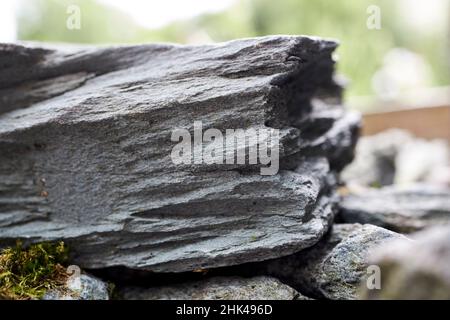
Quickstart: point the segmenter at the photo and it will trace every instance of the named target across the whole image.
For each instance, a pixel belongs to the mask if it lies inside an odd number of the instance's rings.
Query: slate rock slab
[[[340,208],[339,216],[341,221],[348,223],[368,223],[376,225],[399,232],[407,233],[419,230],[428,227],[450,223],[450,189],[425,185],[416,185],[407,187],[386,187],[379,189],[371,189],[358,194],[352,194],[345,196],[339,204]]]
[[[412,241],[396,241],[386,246],[383,246],[377,249],[370,258],[371,263],[379,266],[381,271],[381,286],[380,290],[365,290],[361,297],[365,299],[406,299],[421,300],[450,299],[450,226],[441,226],[439,227],[433,227],[417,233],[411,236]]]
[[[359,115],[345,112],[340,102],[340,88],[333,78],[334,62],[331,56],[337,44],[331,41],[297,36],[272,36],[203,46],[155,45],[124,46],[100,48],[88,47],[69,47],[59,48],[31,45],[0,44],[0,207],[0,238],[2,245],[13,244],[19,237],[24,243],[63,240],[71,247],[73,262],[83,268],[101,268],[118,266],[162,272],[182,272],[264,260],[294,253],[315,244],[328,229],[334,215],[336,173],[351,160],[359,128]],[[275,128],[280,130],[280,169],[276,175],[262,177],[259,165],[176,164],[169,158],[175,143],[170,140],[173,129],[182,128],[193,132],[194,121],[201,121],[204,129],[250,129]]]
[[[251,278],[229,277],[215,277],[195,282],[189,282],[175,285],[160,287],[149,288],[127,287],[120,289],[118,294],[121,299],[130,300],[305,300],[309,299],[300,294],[295,290],[283,284],[275,278],[259,276]]]
[[[349,224],[336,224],[330,233],[315,246],[293,255],[277,259],[267,263],[264,267],[266,274],[276,277],[308,296],[319,299],[328,299],[351,300],[358,299],[359,288],[368,274],[369,259],[370,253],[382,244],[398,239],[407,239],[403,236],[373,225]]]

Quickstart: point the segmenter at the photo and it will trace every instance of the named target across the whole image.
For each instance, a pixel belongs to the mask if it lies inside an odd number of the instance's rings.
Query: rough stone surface
[[[259,276],[251,278],[229,277],[217,277],[208,279],[203,281],[191,282],[169,286],[150,288],[127,287],[119,290],[119,297],[128,300],[304,300],[308,299],[300,294],[295,290],[276,279],[268,277]]]
[[[328,235],[313,247],[293,255],[268,262],[264,268],[266,273],[278,278],[308,296],[320,299],[340,299],[345,300],[358,298],[358,291],[361,281],[367,276],[368,259],[370,252],[383,243],[405,237],[385,229],[371,225],[349,224],[336,224]]]
[[[429,226],[447,224],[450,222],[450,189],[423,185],[418,185],[409,187],[387,187],[379,189],[367,190],[360,194],[352,194],[345,196],[339,204],[340,208],[339,217],[341,221],[348,223],[369,223],[390,229],[399,232],[406,233],[419,230]]]
[[[238,40],[222,44],[201,46],[149,45],[102,48],[44,48],[0,44],[0,233],[3,246],[13,243],[20,237],[25,243],[63,240],[71,247],[74,263],[84,268],[98,268],[118,266],[164,272],[178,272],[231,265],[288,255],[315,244],[327,230],[333,218],[335,173],[351,160],[359,125],[359,116],[342,110],[339,86],[334,82],[332,52],[336,46],[334,42],[304,37],[285,36]],[[170,140],[172,131],[177,128],[192,130],[194,121],[202,121],[203,129],[280,128],[280,171],[274,176],[261,176],[258,166],[238,165],[174,164],[169,156],[175,143]]]
[[[416,299],[420,300],[429,299],[450,299],[450,226],[442,226],[427,229],[412,236],[413,241],[396,241],[386,246],[382,246],[375,251],[370,259],[370,262],[379,266],[381,271],[381,286],[380,290],[365,290],[361,297],[365,299]]]
[[[360,138],[356,147],[356,155],[354,160],[342,173],[342,179],[349,184],[356,184],[366,186],[385,186],[394,184],[401,185],[413,184],[419,182],[424,182],[433,183],[450,186],[450,180],[441,173],[447,171],[450,164],[450,153],[448,145],[445,140],[426,140],[415,137],[407,131],[399,129],[391,129],[375,135]]]
[[[48,292],[44,295],[43,300],[109,300],[109,294],[108,285],[99,279],[90,275],[82,274],[78,277],[70,277],[66,283],[66,286],[62,289],[56,290],[52,290]]]

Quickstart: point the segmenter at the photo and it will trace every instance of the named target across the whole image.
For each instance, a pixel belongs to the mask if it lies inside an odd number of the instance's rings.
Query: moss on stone
[[[17,242],[16,246],[4,249],[0,253],[0,299],[12,299],[16,300],[27,299],[38,299],[42,297],[47,290],[62,287],[65,283],[68,277],[65,266],[68,258],[68,250],[63,242],[55,243],[46,243],[34,244],[26,248],[24,248],[21,242]]]

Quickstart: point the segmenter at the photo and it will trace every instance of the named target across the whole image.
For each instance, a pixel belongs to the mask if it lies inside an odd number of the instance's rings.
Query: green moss
[[[68,276],[65,266],[68,258],[68,251],[63,242],[55,243],[46,243],[34,244],[25,249],[20,241],[14,247],[3,249],[0,253],[0,299],[38,299],[42,297],[47,290],[63,286]]]
[[[378,189],[382,187],[382,185],[379,181],[375,181],[371,183],[370,186],[371,188],[375,188]]]
[[[108,287],[108,294],[111,300],[112,299],[118,299],[119,295],[118,296],[118,291],[116,289],[116,285],[113,283],[108,281],[107,283]]]

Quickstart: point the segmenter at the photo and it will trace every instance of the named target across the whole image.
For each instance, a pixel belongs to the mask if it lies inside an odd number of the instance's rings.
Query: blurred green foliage
[[[382,64],[384,54],[394,47],[404,47],[422,55],[431,66],[433,73],[433,85],[449,85],[449,43],[447,30],[433,34],[408,30],[406,26],[398,21],[398,9],[393,0],[276,0],[241,0],[223,12],[211,14],[204,14],[188,20],[175,22],[156,30],[148,30],[134,23],[132,19],[120,11],[91,0],[23,0],[19,17],[19,39],[30,40],[87,43],[120,43],[171,42],[186,43],[197,34],[205,34],[214,41],[224,41],[237,38],[259,36],[271,34],[305,34],[338,39],[341,45],[338,51],[339,61],[338,70],[352,80],[348,91],[350,95],[371,95],[371,79],[374,73]],[[78,4],[82,12],[82,28],[78,30],[70,30],[65,27],[68,15],[66,11],[69,4]],[[382,26],[381,30],[369,30],[366,26],[368,15],[366,11],[369,5],[377,5],[381,8]]]

